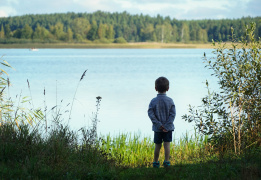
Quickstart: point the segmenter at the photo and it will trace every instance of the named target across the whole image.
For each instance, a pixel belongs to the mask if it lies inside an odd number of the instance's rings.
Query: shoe
[[[164,159],[163,165],[165,168],[170,166],[170,162],[169,161],[165,161]]]
[[[158,162],[153,162],[153,167],[155,168],[159,168],[160,166],[159,160]]]

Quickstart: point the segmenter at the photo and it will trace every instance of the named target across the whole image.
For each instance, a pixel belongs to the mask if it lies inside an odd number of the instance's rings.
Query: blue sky
[[[146,15],[155,16],[159,14],[163,16],[170,16],[171,18],[182,19],[205,19],[240,18],[244,16],[250,16],[252,17],[261,16],[261,0],[0,0],[0,17],[16,16],[28,14],[51,14],[49,13],[84,12],[91,13],[99,10],[109,12],[121,12],[126,11],[131,14],[138,14],[142,13]]]

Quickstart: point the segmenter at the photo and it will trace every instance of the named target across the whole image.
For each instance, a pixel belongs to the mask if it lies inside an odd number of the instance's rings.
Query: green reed
[[[101,139],[100,146],[101,150],[110,155],[112,159],[116,159],[116,161],[119,165],[131,167],[151,167],[153,159],[154,153],[154,144],[152,139],[148,137],[141,137],[141,133],[123,133],[113,137],[109,134],[106,136],[102,136]],[[211,155],[211,150],[210,146],[207,141],[208,137],[195,134],[189,137],[187,133],[176,142],[171,142],[170,153],[170,158],[171,164],[178,164],[198,162],[206,160],[207,155]],[[162,145],[162,147],[159,160],[162,162],[164,161],[164,149]]]

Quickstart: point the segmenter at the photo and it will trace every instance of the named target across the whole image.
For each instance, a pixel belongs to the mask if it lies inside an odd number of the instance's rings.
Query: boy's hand
[[[164,127],[163,132],[168,132]]]
[[[164,132],[168,132],[162,125],[159,129],[163,131]]]

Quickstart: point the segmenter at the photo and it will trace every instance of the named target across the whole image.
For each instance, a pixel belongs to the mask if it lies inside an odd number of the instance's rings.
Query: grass
[[[246,167],[241,162],[237,161],[227,161],[223,162],[208,162],[204,163],[182,164],[172,166],[166,169],[162,168],[158,169],[146,168],[140,168],[128,169],[124,171],[120,174],[121,179],[209,179],[213,180],[226,179],[260,179],[260,166],[259,170],[255,165]]]
[[[71,179],[75,178],[94,177],[101,176],[105,177],[107,173],[112,173],[114,168],[111,160],[109,162],[96,147],[91,144],[87,143],[88,138],[80,143],[78,142],[76,133],[70,130],[67,126],[58,125],[56,129],[52,130],[44,137],[36,130],[32,131],[28,126],[20,126],[21,130],[15,130],[17,127],[10,125],[2,125],[0,129],[0,145],[1,143],[0,152],[1,152],[0,159],[0,179],[7,179],[29,178],[38,179],[59,179],[66,178]],[[100,175],[96,173],[100,171]]]
[[[99,138],[94,144],[89,133],[83,133],[83,138],[79,140],[79,132],[71,131],[68,126],[57,124],[55,128],[44,135],[39,130],[30,128],[29,126],[20,126],[20,130],[15,126],[11,124],[0,126],[0,179],[160,179],[164,178],[171,179],[261,179],[261,162],[260,149],[247,156],[237,157],[228,157],[224,159],[218,159],[218,154],[208,150],[206,142],[204,138],[194,139],[181,138],[178,143],[172,143],[171,154],[172,167],[155,169],[151,167],[154,147],[153,143],[147,137],[141,138],[136,134],[131,135],[130,133],[120,134],[112,139],[109,135],[105,136],[106,140]]]
[[[108,135],[101,138],[101,149],[108,154],[110,154],[112,159],[116,159],[118,164],[122,166],[133,167],[152,167],[152,162],[154,151],[154,145],[153,140],[147,137],[141,138],[140,134],[124,133],[126,134],[120,134],[116,137],[112,137]],[[207,159],[206,156],[211,156],[211,150],[208,145],[207,136],[197,136],[188,138],[187,134],[184,138],[180,138],[178,142],[172,142],[170,148],[170,161],[172,165],[179,164],[201,162],[199,161],[204,161]],[[164,148],[161,148],[160,158],[161,164],[164,160]]]

